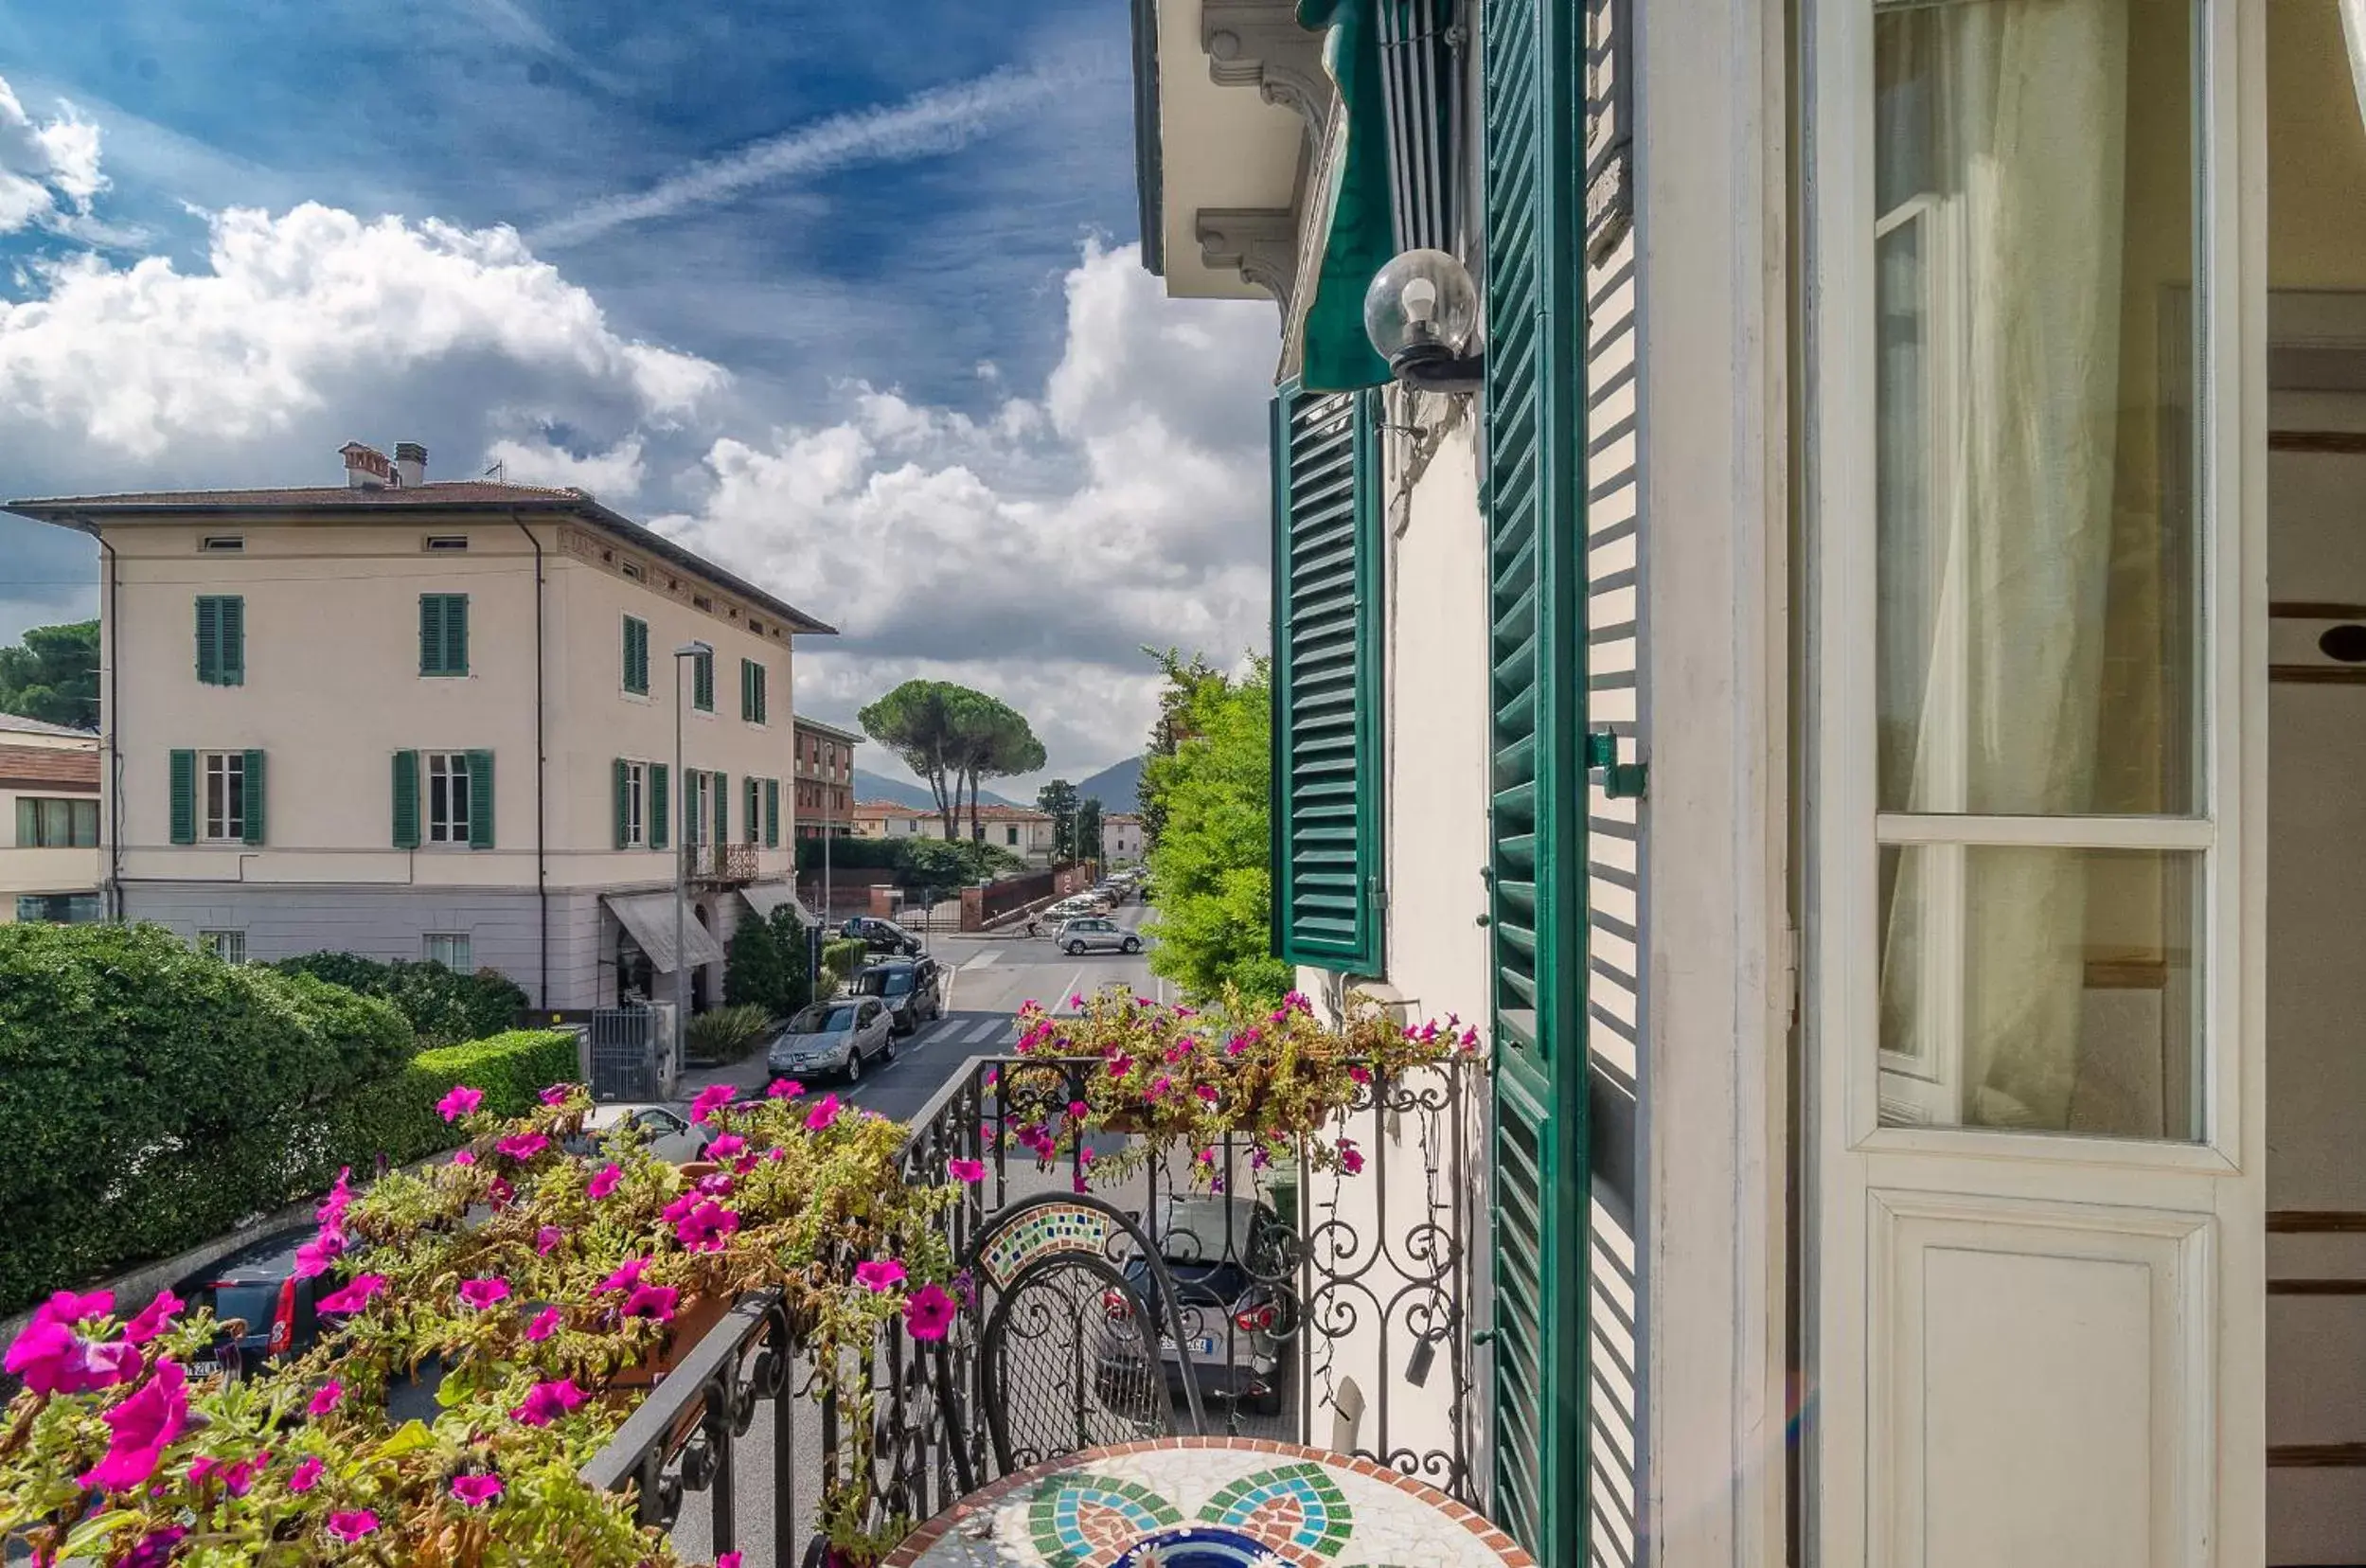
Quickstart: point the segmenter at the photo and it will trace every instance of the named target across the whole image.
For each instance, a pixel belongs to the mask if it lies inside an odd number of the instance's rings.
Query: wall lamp
[[[1374,276],[1363,300],[1363,317],[1368,338],[1401,383],[1422,390],[1450,393],[1474,392],[1480,388],[1485,356],[1470,349],[1478,316],[1478,293],[1468,270],[1453,255],[1435,249],[1414,249],[1396,256]]]

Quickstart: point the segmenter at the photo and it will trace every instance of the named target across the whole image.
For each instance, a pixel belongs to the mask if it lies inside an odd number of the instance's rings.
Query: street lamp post
[[[682,689],[683,660],[712,656],[713,645],[694,639],[673,650],[676,676],[673,694],[675,710],[673,776],[683,829],[677,844],[674,881],[674,962],[677,1053],[685,1030],[689,1005],[689,981],[685,949],[686,920],[686,885],[689,858],[693,852],[692,830],[701,814],[689,810],[690,792],[684,765],[683,713],[685,702]]]

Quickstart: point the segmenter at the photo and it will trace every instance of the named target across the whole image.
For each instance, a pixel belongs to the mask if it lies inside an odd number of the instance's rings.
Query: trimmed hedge
[[[282,973],[310,975],[365,995],[385,999],[405,1016],[421,1045],[433,1047],[489,1038],[510,1028],[528,1001],[525,991],[499,971],[485,968],[465,975],[435,961],[382,961],[349,953],[324,951],[277,961],[267,966]]]
[[[323,1165],[311,1187],[325,1186],[342,1164],[365,1171],[374,1165],[400,1166],[435,1154],[458,1141],[435,1109],[437,1102],[454,1086],[465,1085],[485,1091],[481,1109],[505,1116],[522,1114],[533,1106],[543,1087],[580,1078],[576,1037],[560,1031],[512,1031],[484,1040],[420,1053],[404,1070],[356,1090],[329,1107],[322,1127]]]
[[[823,950],[823,964],[827,994],[834,994],[868,961],[869,950],[866,943],[859,939],[835,939],[827,943]]]

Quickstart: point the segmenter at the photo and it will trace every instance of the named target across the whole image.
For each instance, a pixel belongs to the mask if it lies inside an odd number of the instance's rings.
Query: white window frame
[[[198,753],[196,811],[201,843],[243,843],[245,838],[246,808],[244,771],[245,754],[242,750],[206,751]],[[230,781],[235,778],[238,786],[238,809],[234,813],[229,808]]]
[[[422,754],[421,845],[427,847],[469,847],[471,836],[472,799],[467,752],[436,751]]]
[[[197,947],[228,963],[242,964],[247,961],[247,947],[246,933],[241,929],[205,928],[197,933]]]
[[[685,770],[681,795],[682,828],[681,843],[684,848],[702,847],[712,842],[712,774],[704,770]]]
[[[646,848],[648,845],[648,813],[649,764],[643,761],[627,759],[625,763],[627,815],[626,847],[632,849]]]
[[[430,932],[421,934],[421,952],[423,960],[442,963],[458,973],[467,974],[473,973],[472,957],[472,938],[470,933],[445,933]]]
[[[1811,1029],[1820,1049],[1845,1056],[1844,1139],[1855,1149],[2236,1171],[2244,1134],[2240,1070],[2258,1007],[2245,974],[2248,844],[2260,830],[2264,792],[2246,754],[2245,711],[2264,711],[2265,624],[2243,592],[2249,574],[2265,581],[2264,474],[2244,454],[2264,448],[2264,369],[2243,362],[2246,324],[2264,342],[2265,233],[2246,239],[2233,193],[2245,189],[2236,80],[2238,6],[2219,3],[2192,13],[2203,62],[2195,124],[2204,133],[2194,209],[2203,265],[2193,404],[2198,587],[2195,714],[2202,773],[2194,816],[2035,817],[1880,812],[1877,802],[1876,320],[1874,161],[1874,0],[1822,0],[1812,8],[1810,124],[1839,128],[1809,139],[1804,277],[1807,343],[1806,526],[1808,641],[1806,735],[1812,756],[1806,873]],[[1895,845],[2197,851],[2198,1073],[2192,1089],[2202,1123],[2196,1142],[1939,1126],[1880,1126],[1888,1054],[1879,1050],[1878,853]]]
[[[760,846],[762,842],[762,824],[765,780],[755,775],[748,775],[743,793],[746,821],[742,840],[751,846]]]

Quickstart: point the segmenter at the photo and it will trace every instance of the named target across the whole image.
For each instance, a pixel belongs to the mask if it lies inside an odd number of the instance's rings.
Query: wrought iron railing
[[[1151,1161],[1119,1184],[1092,1183],[1092,1165],[1122,1139],[1112,1133],[1045,1167],[1018,1138],[1030,1103],[1046,1091],[1077,1099],[1100,1060],[979,1058],[957,1069],[915,1120],[900,1159],[907,1181],[944,1184],[952,1159],[982,1161],[987,1174],[943,1213],[952,1256],[962,1257],[989,1215],[1017,1199],[1087,1181],[1097,1194],[1136,1214],[1166,1256],[1223,1265],[1253,1282],[1272,1317],[1245,1323],[1227,1310],[1185,1304],[1184,1335],[1219,1341],[1226,1367],[1279,1349],[1263,1395],[1244,1383],[1207,1402],[1210,1423],[1231,1433],[1348,1449],[1476,1505],[1469,1305],[1477,1284],[1477,1076],[1464,1062],[1363,1085],[1340,1129],[1364,1161],[1357,1174],[1268,1166],[1246,1138],[1213,1147],[1197,1184],[1179,1162]],[[867,1468],[874,1528],[926,1520],[994,1475],[978,1400],[978,1292],[968,1290],[970,1318],[939,1345],[922,1345],[895,1329],[873,1345],[868,1412],[839,1408],[840,1380],[821,1378],[796,1326],[770,1294],[747,1297],[667,1375],[583,1473],[599,1487],[635,1488],[641,1517],[708,1551],[746,1550],[749,1563],[823,1565],[829,1558],[815,1502],[848,1465]],[[683,1518],[685,1494],[708,1493],[707,1519]],[[746,1441],[766,1402],[772,1407],[759,1443]],[[769,1464],[738,1468],[766,1447]],[[762,1507],[751,1507],[750,1488],[766,1489]]]
[[[689,881],[710,883],[742,883],[755,881],[758,873],[757,846],[747,843],[702,843],[684,846],[685,875]]]

